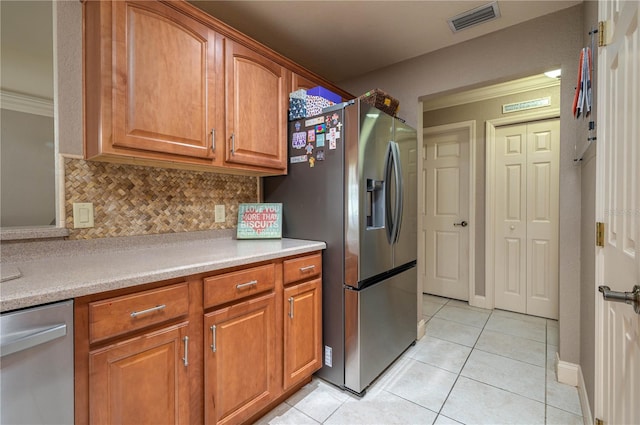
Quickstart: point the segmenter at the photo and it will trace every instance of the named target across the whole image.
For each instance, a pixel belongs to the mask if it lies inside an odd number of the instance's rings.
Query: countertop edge
[[[29,240],[34,239],[42,239],[63,238],[69,236],[69,230],[63,227],[49,226],[36,226],[32,227],[0,228],[0,240],[3,241]]]
[[[71,283],[67,287],[53,286],[38,290],[25,289],[19,293],[6,297],[4,291],[0,291],[0,313],[74,298],[113,290],[133,287],[154,282],[178,278],[261,262],[325,249],[327,245],[323,242],[314,241],[292,240],[300,243],[299,245],[242,256],[231,257],[220,260],[216,260],[198,263],[190,263],[186,259],[183,267],[162,269],[150,272],[144,272],[138,275],[124,275],[106,280],[83,283]]]

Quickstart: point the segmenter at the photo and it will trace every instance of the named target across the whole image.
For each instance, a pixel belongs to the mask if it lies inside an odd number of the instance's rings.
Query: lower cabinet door
[[[311,281],[293,286],[284,288],[284,390],[288,389],[303,379],[308,377],[322,366],[322,313],[321,304],[322,296],[321,292],[322,282],[320,278]]]
[[[277,387],[273,366],[276,362],[275,317],[275,292],[266,295],[219,309],[205,315],[204,323],[205,341],[205,378],[204,382],[205,422],[211,424],[241,423],[271,402]]]
[[[95,424],[178,424],[189,423],[188,348],[187,322],[155,331],[89,352],[89,397],[90,423]]]

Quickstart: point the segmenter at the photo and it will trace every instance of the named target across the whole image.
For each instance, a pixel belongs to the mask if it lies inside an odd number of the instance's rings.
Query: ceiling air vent
[[[451,29],[454,33],[478,24],[500,17],[500,13],[497,2],[493,2],[465,12],[449,19],[448,22]]]

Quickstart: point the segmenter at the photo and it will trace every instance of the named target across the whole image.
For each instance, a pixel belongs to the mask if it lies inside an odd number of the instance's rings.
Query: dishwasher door
[[[73,340],[73,300],[61,302],[8,313],[0,315],[0,424],[74,424],[74,363]]]

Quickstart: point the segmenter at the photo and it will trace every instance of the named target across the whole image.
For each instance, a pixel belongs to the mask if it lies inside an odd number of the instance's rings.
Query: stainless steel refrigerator
[[[264,178],[263,185],[265,202],[281,202],[283,206],[283,237],[326,241],[327,248],[323,253],[323,325],[324,363],[317,376],[356,393],[361,393],[405,350],[415,341],[417,330],[417,142],[416,131],[399,120],[363,102],[357,100],[337,105],[315,117],[300,119],[289,124],[289,163],[287,176]]]

